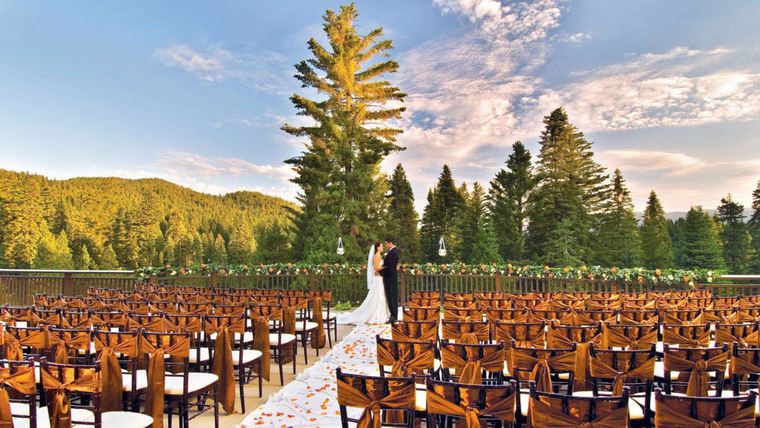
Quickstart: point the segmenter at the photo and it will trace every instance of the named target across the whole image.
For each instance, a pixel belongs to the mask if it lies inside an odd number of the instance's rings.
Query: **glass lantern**
[[[342,237],[339,237],[338,241],[338,245],[336,253],[339,255],[344,255],[345,253],[345,251],[342,240]]]
[[[439,246],[438,255],[442,257],[444,257],[447,255],[447,251],[445,245],[444,239],[442,236],[439,241]]]

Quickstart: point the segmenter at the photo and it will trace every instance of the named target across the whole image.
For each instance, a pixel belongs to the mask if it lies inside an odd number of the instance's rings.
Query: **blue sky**
[[[618,2],[539,0],[525,3],[488,0],[357,1],[360,32],[382,25],[394,44],[392,55],[402,66],[390,79],[408,93],[407,112],[398,125],[406,130],[399,140],[408,149],[387,159],[383,170],[390,171],[398,161],[406,165],[420,208],[428,188],[434,183],[444,162],[451,166],[457,180],[488,182],[505,160],[515,139],[524,141],[535,155],[543,116],[562,104],[572,120],[593,141],[598,160],[606,167],[622,169],[639,210],[653,188],[667,210],[684,210],[695,204],[713,208],[726,193],[747,205],[760,175],[760,35],[759,2],[665,1]],[[297,190],[288,180],[292,173],[281,162],[299,153],[302,142],[279,131],[284,121],[299,123],[287,96],[300,90],[293,76],[293,64],[307,57],[306,41],[313,36],[320,40],[323,10],[340,6],[337,1],[119,2],[35,2],[0,0],[0,168],[36,172],[55,178],[86,176],[161,177],[211,194],[246,189],[293,198]]]

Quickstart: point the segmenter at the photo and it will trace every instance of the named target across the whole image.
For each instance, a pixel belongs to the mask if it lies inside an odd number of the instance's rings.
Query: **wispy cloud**
[[[168,151],[161,156],[159,161],[153,167],[165,170],[177,175],[202,176],[226,176],[259,175],[282,180],[286,180],[293,176],[292,170],[286,165],[275,166],[271,165],[261,165],[233,157],[208,157],[181,151]]]
[[[155,49],[154,54],[162,63],[170,67],[177,67],[195,75],[202,80],[210,82],[217,82],[227,80],[233,80],[241,82],[255,89],[278,93],[282,91],[285,83],[283,76],[287,73],[283,73],[289,66],[284,56],[273,51],[257,50],[255,54],[236,52],[224,48],[219,45],[215,45],[202,48],[195,48],[185,44],[170,44],[165,47]]]

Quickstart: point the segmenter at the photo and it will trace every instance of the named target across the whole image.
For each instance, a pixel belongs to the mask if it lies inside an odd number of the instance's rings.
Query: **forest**
[[[254,252],[260,260],[266,260],[266,251],[256,251],[258,245],[268,240],[264,248],[277,249],[277,242],[269,236],[284,236],[289,227],[288,210],[297,209],[294,204],[279,198],[252,192],[241,191],[218,196],[201,193],[160,179],[80,178],[53,180],[34,174],[0,170],[0,266],[8,268],[66,269],[133,269],[139,266],[173,265],[180,266],[203,262],[224,263],[244,263],[254,260]]]

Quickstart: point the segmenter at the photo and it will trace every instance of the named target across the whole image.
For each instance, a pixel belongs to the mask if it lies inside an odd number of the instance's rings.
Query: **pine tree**
[[[86,245],[82,245],[78,252],[74,256],[74,265],[75,269],[80,270],[84,270],[95,269],[96,267],[90,255]]]
[[[469,264],[478,263],[491,263],[499,260],[498,250],[492,226],[489,220],[487,208],[485,202],[485,193],[482,187],[479,183],[475,182],[466,202],[462,218],[463,218],[462,233],[460,248],[461,260]]]
[[[751,247],[752,245],[750,268],[750,272],[756,274],[760,273],[760,180],[757,186],[753,193],[752,207],[753,213],[749,221],[749,229],[751,236]]]
[[[506,162],[507,168],[499,170],[494,178],[490,183],[489,196],[489,212],[499,249],[499,254],[502,260],[520,261],[525,254],[524,231],[524,223],[527,215],[526,210],[528,198],[536,183],[532,170],[531,157],[530,153],[521,142],[517,141],[512,145],[513,151]]]
[[[1,177],[0,184],[0,263],[11,268],[30,268],[36,256],[37,244],[41,235],[40,231],[41,225],[44,220],[40,195],[40,179],[36,176],[32,176],[28,174],[20,174],[13,176]]]
[[[217,236],[214,242],[214,249],[213,256],[211,261],[215,263],[227,263],[227,254],[225,246],[225,242],[221,234],[217,234]]]
[[[59,201],[55,208],[54,215],[53,224],[52,222],[50,230],[54,235],[58,235],[61,232],[67,230],[68,226],[68,217],[67,209],[63,202]]]
[[[677,244],[679,248],[677,262],[680,268],[690,268],[718,269],[725,266],[722,254],[722,250],[715,225],[711,216],[699,207],[692,207],[687,214],[685,219],[678,219],[684,221],[676,222],[678,240]]]
[[[744,221],[744,206],[732,200],[729,193],[728,198],[723,198],[717,212],[718,218],[722,226],[720,236],[722,243],[724,260],[730,273],[737,274],[747,273],[749,268],[751,251],[751,240],[748,226]]]
[[[290,260],[292,256],[290,245],[290,240],[285,229],[276,223],[271,226],[261,231],[257,234],[258,238],[254,259],[256,263],[262,263],[266,264],[275,263],[283,263]]]
[[[330,47],[321,46],[313,37],[307,43],[313,57],[296,65],[296,77],[304,87],[315,91],[325,98],[313,101],[295,93],[290,99],[299,114],[315,120],[313,125],[297,127],[286,124],[281,128],[290,135],[309,138],[304,151],[298,156],[287,160],[297,175],[292,181],[301,188],[298,198],[302,210],[292,212],[295,228],[294,248],[300,257],[307,260],[323,255],[328,242],[336,243],[340,235],[346,246],[346,259],[357,262],[364,259],[366,246],[379,236],[386,207],[387,181],[378,168],[386,155],[403,149],[396,142],[396,137],[402,130],[383,126],[388,120],[401,118],[404,107],[387,106],[389,102],[403,101],[405,94],[379,77],[398,70],[398,64],[393,60],[372,62],[379,55],[386,55],[393,43],[389,40],[377,40],[384,34],[380,27],[363,36],[357,34],[354,24],[358,14],[354,5],[342,6],[338,12],[326,10],[324,28]]]
[[[673,265],[674,260],[671,237],[668,228],[668,222],[656,193],[652,189],[643,217],[643,221],[640,229],[640,233],[642,244],[642,253],[644,266],[651,269],[663,268],[667,268]]]
[[[389,182],[388,227],[388,234],[397,238],[397,245],[401,250],[402,257],[408,261],[416,261],[420,260],[420,245],[418,229],[419,218],[414,206],[414,198],[412,189],[402,165],[399,163],[396,167],[392,176]]]
[[[596,264],[603,266],[617,266],[628,267],[639,266],[642,259],[641,240],[639,234],[638,223],[634,213],[632,200],[624,179],[620,170],[616,168],[612,180],[612,197],[608,206],[602,216],[595,247],[597,253]]]
[[[73,269],[73,262],[71,252],[69,248],[66,232],[62,230],[57,236],[52,233],[48,230],[47,224],[43,222],[40,228],[41,232],[41,237],[37,244],[37,251],[31,268],[38,269]]]
[[[437,184],[432,192],[432,197],[428,197],[428,206],[423,214],[421,233],[422,252],[427,261],[442,263],[451,262],[458,253],[456,246],[459,236],[457,227],[464,205],[465,200],[461,192],[455,185],[450,168],[444,165]],[[447,246],[448,255],[444,257],[438,255],[438,243],[442,236]]]
[[[109,243],[105,248],[101,257],[101,260],[99,264],[99,269],[109,270],[118,269],[119,267],[117,258],[112,246]]]
[[[247,222],[238,222],[230,236],[228,257],[230,263],[237,264],[245,264],[251,262],[255,249],[255,242],[253,234]]]

